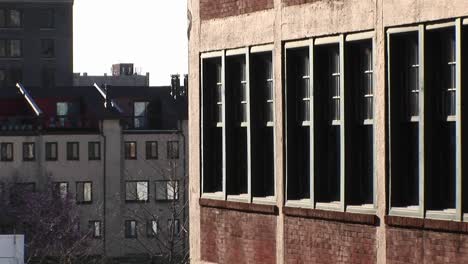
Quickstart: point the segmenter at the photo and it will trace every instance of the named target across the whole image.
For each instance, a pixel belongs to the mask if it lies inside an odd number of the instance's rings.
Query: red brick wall
[[[387,237],[387,263],[468,263],[468,235],[462,234],[411,229],[397,228],[387,227],[386,235]]]
[[[201,257],[203,261],[227,264],[252,263],[262,263],[267,264],[272,263],[276,263],[276,216],[252,213],[241,212],[232,210],[220,209],[205,207],[201,207]]]
[[[200,0],[200,19],[205,20],[216,18],[221,18],[254,12],[273,8],[274,4],[273,0]]]
[[[331,221],[301,218],[299,217],[285,217],[285,263],[376,263],[376,239],[375,241],[376,228],[371,226],[343,223]]]

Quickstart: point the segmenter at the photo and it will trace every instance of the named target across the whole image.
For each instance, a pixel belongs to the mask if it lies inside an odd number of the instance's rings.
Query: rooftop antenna
[[[44,113],[42,111],[35,102],[33,98],[30,95],[28,91],[24,88],[22,84],[18,83],[17,82],[16,86],[19,90],[28,103],[38,117]]]
[[[95,83],[94,82],[94,87],[96,88],[103,98],[105,102],[104,103],[104,107],[107,108],[107,94],[105,90],[100,87]],[[119,113],[123,113],[123,111],[114,100],[110,100],[110,104],[112,108],[113,106]]]

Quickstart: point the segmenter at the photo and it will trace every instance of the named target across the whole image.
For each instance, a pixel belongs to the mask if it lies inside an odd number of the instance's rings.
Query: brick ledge
[[[205,207],[232,210],[253,213],[267,214],[274,215],[278,215],[278,207],[274,205],[255,204],[221,200],[215,200],[203,198],[200,198],[199,201],[200,206]]]
[[[388,226],[395,227],[422,229],[437,231],[448,232],[464,233],[468,233],[468,223],[464,222],[458,222],[447,220],[442,220],[426,219],[406,217],[394,216],[385,216],[385,222]]]
[[[377,226],[380,222],[378,217],[374,215],[363,214],[343,212],[329,211],[315,209],[311,209],[290,207],[284,207],[283,210],[284,214],[288,216],[309,218],[327,220],[349,223],[369,225]]]

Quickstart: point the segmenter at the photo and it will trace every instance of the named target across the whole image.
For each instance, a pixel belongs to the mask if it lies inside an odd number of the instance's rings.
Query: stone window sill
[[[458,222],[446,220],[441,220],[427,219],[406,217],[394,216],[385,216],[385,223],[389,226],[396,227],[411,228],[431,230],[437,231],[450,232],[464,233],[468,233],[468,223],[464,222]]]
[[[349,223],[362,224],[367,225],[371,225],[375,226],[379,225],[379,218],[375,215],[355,213],[343,212],[332,211],[313,209],[304,208],[288,207],[284,207],[283,210],[284,214],[288,216],[327,220]]]
[[[257,213],[273,215],[278,215],[278,207],[274,205],[248,203],[231,201],[217,200],[203,198],[199,198],[199,203],[201,207],[205,207],[223,209],[239,211],[244,212]]]

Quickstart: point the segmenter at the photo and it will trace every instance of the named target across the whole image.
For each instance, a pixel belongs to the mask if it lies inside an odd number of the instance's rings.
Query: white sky
[[[141,67],[142,73],[150,72],[150,86],[170,85],[170,74],[176,73],[183,74],[188,72],[187,15],[186,0],[75,0],[74,5],[74,72],[102,75],[106,73],[110,74],[111,65],[115,63],[135,63],[135,67]]]

